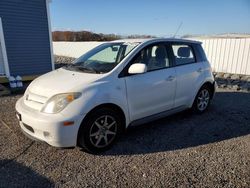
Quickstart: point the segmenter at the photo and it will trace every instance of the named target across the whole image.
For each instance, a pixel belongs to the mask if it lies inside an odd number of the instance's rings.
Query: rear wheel
[[[121,131],[122,124],[120,116],[114,110],[107,108],[102,108],[96,110],[90,114],[86,118],[82,124],[78,135],[78,144],[83,148],[89,152],[92,153],[98,153],[106,150],[110,148],[115,142],[118,136],[120,135]]]
[[[195,112],[200,113],[204,113],[202,112],[206,111],[209,106],[211,98],[211,92],[208,86],[204,85],[199,91],[196,97],[192,107]]]

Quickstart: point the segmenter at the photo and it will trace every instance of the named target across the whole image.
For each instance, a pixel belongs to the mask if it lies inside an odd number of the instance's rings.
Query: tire
[[[210,104],[212,95],[210,88],[208,86],[204,85],[205,86],[202,86],[200,90],[198,92],[195,99],[192,107],[193,111],[199,114],[200,114],[206,111],[208,108]]]
[[[84,149],[86,151],[90,153],[96,154],[107,150],[113,145],[121,133],[122,128],[122,124],[121,119],[118,113],[117,112],[109,108],[100,108],[90,113],[83,121],[79,130],[78,137],[78,145]]]

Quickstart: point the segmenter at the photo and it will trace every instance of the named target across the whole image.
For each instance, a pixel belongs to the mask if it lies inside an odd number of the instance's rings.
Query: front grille
[[[23,126],[28,130],[33,133],[34,133],[34,129],[30,126],[26,124],[23,123]]]

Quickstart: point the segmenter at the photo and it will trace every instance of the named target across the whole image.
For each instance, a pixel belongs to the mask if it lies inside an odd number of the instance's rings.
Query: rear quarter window
[[[201,44],[195,44],[194,47],[197,58],[197,61],[207,61],[207,58],[205,53],[203,49]]]
[[[190,45],[184,44],[172,44],[172,48],[174,56],[176,66],[181,65],[193,63],[197,62],[196,61],[193,49]]]

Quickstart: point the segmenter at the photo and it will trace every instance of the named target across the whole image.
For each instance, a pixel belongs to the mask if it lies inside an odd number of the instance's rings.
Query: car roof
[[[184,39],[178,38],[141,38],[143,39],[139,38],[135,38],[137,39],[123,39],[112,41],[115,42],[121,42],[136,43],[152,42],[165,42],[163,41],[168,42],[181,42],[194,43],[201,44],[201,42],[197,41]]]

